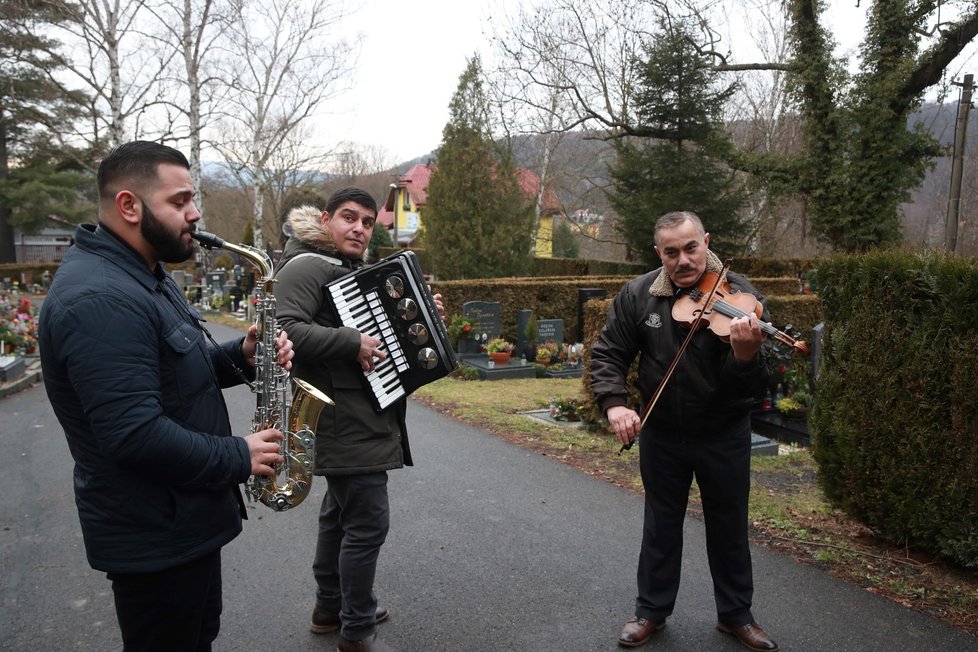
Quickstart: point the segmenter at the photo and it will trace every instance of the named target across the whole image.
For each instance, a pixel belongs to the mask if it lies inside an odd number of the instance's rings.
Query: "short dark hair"
[[[372,211],[376,217],[378,210],[377,203],[370,194],[360,188],[352,187],[345,187],[337,190],[330,195],[326,202],[325,211],[332,216],[333,212],[341,205],[349,201],[356,203]]]
[[[121,181],[151,181],[157,178],[157,166],[162,163],[178,165],[190,169],[190,163],[180,151],[168,146],[154,142],[137,140],[117,146],[108,153],[100,163],[97,174],[97,184],[100,198],[105,199],[111,195],[110,186]]]

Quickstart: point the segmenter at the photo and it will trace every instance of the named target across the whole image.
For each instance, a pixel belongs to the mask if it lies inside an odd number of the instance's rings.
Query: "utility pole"
[[[949,254],[954,255],[956,249],[959,218],[963,168],[963,161],[969,112],[970,111],[973,88],[973,74],[965,74],[963,83],[953,83],[962,87],[959,103],[952,162],[951,181],[945,237],[945,249]]]

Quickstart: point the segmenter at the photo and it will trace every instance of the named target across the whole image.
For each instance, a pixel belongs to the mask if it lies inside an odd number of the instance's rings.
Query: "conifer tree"
[[[55,4],[33,0],[0,0],[0,140],[0,262],[14,262],[13,226],[19,226],[29,232],[51,213],[77,222],[92,206],[80,200],[91,184],[82,163],[88,156],[57,145],[57,133],[71,131],[64,126],[78,117],[83,98],[79,93],[68,92],[53,80],[64,62],[58,52],[59,43],[41,35],[48,31],[47,27],[64,19],[64,15]]]
[[[720,162],[719,156],[727,147],[722,132],[722,108],[735,88],[719,86],[707,60],[691,46],[692,41],[681,25],[663,28],[646,49],[639,77],[641,88],[636,95],[636,116],[640,129],[647,129],[660,135],[660,139],[623,137],[614,144],[619,157],[611,170],[613,185],[611,199],[620,217],[617,227],[629,245],[649,267],[658,267],[660,262],[652,247],[655,221],[664,213],[687,209],[699,215],[711,237],[711,248],[723,256],[739,253],[747,236],[738,212],[744,200],[741,186],[735,174]]]
[[[580,248],[574,237],[573,231],[567,223],[561,220],[556,225],[553,231],[553,257],[578,258],[580,253]]]
[[[437,166],[430,179],[422,227],[426,249],[431,252],[432,272],[440,279],[484,278],[523,275],[528,270],[530,262],[530,236],[534,219],[532,201],[523,191],[518,181],[512,155],[508,147],[494,142],[491,137],[487,98],[484,92],[479,57],[469,61],[450,104],[450,119],[443,131],[443,141],[437,153]]]

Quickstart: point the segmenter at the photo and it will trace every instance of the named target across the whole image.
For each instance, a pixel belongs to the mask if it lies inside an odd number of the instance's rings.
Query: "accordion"
[[[324,297],[341,324],[381,340],[388,356],[371,371],[364,373],[375,410],[381,411],[418,388],[451,373],[458,365],[445,328],[424,278],[416,254],[410,251],[402,251],[324,286]]]

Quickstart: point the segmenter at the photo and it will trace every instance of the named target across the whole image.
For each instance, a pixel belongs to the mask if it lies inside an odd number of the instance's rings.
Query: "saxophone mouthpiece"
[[[222,248],[225,243],[223,239],[211,233],[203,231],[194,231],[191,235],[191,237],[199,242],[203,246],[208,249],[215,249]]]

